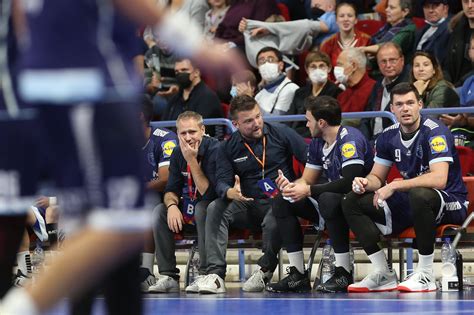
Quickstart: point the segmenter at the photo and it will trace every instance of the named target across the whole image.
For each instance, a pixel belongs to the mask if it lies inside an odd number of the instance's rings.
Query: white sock
[[[21,288],[17,289],[11,289],[4,298],[2,302],[2,311],[6,314],[21,314],[36,315],[40,315],[39,311],[36,306],[34,301],[30,295],[29,295],[25,289]]]
[[[389,270],[387,261],[383,250],[381,250],[377,252],[368,256],[369,259],[373,265],[375,270],[380,271],[387,271]]]
[[[298,251],[296,252],[288,253],[288,256],[290,265],[296,267],[297,270],[302,274],[304,274],[304,256],[303,251]]]
[[[25,276],[32,272],[31,267],[31,259],[29,251],[25,251],[17,253],[17,261],[18,267],[20,270]]]
[[[417,267],[417,269],[423,269],[432,273],[433,272],[433,268],[434,252],[433,254],[427,255],[422,255],[420,254],[418,255],[419,259]]]
[[[346,271],[350,273],[352,269],[351,263],[350,260],[350,253],[348,252],[346,253],[335,253],[335,263],[336,267],[343,267]]]
[[[153,273],[154,257],[155,259],[154,254],[150,253],[142,253],[142,260],[141,267],[146,268],[147,268],[152,275],[155,273]]]

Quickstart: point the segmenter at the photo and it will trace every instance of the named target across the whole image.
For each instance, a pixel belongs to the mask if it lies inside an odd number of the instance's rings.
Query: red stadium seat
[[[474,158],[474,153],[472,149],[468,147],[460,146],[456,146],[461,166],[462,173],[462,177],[468,174],[473,172]]]
[[[426,24],[425,20],[422,18],[417,17],[413,17],[412,20],[414,24],[415,24],[417,29],[419,29],[423,28]]]
[[[281,15],[283,16],[286,21],[290,21],[291,19],[288,7],[283,3],[277,3],[277,5]]]
[[[372,36],[385,24],[383,21],[375,20],[359,20],[355,26],[356,29],[369,35]]]

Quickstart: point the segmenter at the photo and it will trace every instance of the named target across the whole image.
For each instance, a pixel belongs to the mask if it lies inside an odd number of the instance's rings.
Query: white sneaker
[[[199,284],[199,293],[211,293],[209,294],[225,293],[226,291],[224,280],[219,276],[216,274],[209,274],[204,277]]]
[[[18,287],[24,287],[27,283],[31,281],[31,278],[26,275],[25,276],[19,268],[13,280],[13,286]],[[2,315],[1,312],[0,315]]]
[[[148,269],[142,267],[140,271],[144,273],[141,276],[143,280],[142,281],[140,285],[142,293],[143,292],[149,292],[150,285],[151,286],[152,286],[156,284],[156,280],[155,276],[148,271]]]
[[[268,272],[264,273],[261,269],[259,269],[254,272],[244,284],[242,288],[243,291],[248,292],[262,292],[265,288],[266,283],[272,278],[273,274],[274,273]]]
[[[406,277],[404,281],[399,284],[397,288],[399,291],[408,292],[427,292],[436,291],[437,289],[433,272],[428,270],[418,269]]]
[[[155,293],[174,293],[179,292],[179,285],[178,281],[169,276],[164,275],[160,275],[157,280],[155,284],[149,287],[148,292]]]
[[[348,286],[348,292],[377,292],[392,291],[397,289],[398,283],[396,273],[393,271],[382,271],[378,270],[370,273],[361,281]]]
[[[201,282],[205,277],[205,275],[200,275],[196,277],[195,277],[194,281],[185,288],[185,292],[188,293],[199,293],[199,286]]]

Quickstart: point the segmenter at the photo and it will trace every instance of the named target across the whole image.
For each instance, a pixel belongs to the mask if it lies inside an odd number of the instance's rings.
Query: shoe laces
[[[406,277],[404,281],[406,281],[412,279],[417,282],[425,284],[433,281],[432,273],[427,270],[419,269],[418,269]]]
[[[250,282],[258,282],[264,285],[265,287],[265,283],[263,273],[261,270],[257,270],[251,275],[250,279],[249,277]]]
[[[378,284],[380,284],[382,281],[382,277],[388,278],[387,275],[392,273],[389,271],[381,270],[377,270],[373,272],[368,274],[363,280],[369,279]]]

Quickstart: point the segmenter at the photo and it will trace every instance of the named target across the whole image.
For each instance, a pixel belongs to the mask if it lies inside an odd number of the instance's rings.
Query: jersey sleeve
[[[345,136],[340,139],[340,143],[339,148],[341,159],[341,165],[343,169],[346,166],[355,164],[364,165],[365,163],[364,161],[366,149],[366,145],[362,135],[354,132],[349,132],[348,133],[345,128],[342,132],[347,132]]]
[[[454,141],[452,136],[449,132],[449,130],[439,127],[429,131],[428,140],[428,148],[424,149],[427,151],[429,163],[430,165],[439,162],[444,162],[453,163],[453,155]]]
[[[320,148],[321,146],[321,139],[317,138],[311,140],[309,147],[307,161],[305,167],[306,168],[307,168],[318,170],[323,170],[322,153]]]
[[[385,132],[381,133],[383,134],[380,134],[376,141],[376,146],[375,144],[376,151],[374,161],[375,163],[389,167],[393,166],[393,157],[390,151],[390,142],[389,144],[390,137],[389,133]]]
[[[178,145],[177,139],[170,133],[165,136],[160,145],[155,148],[155,157],[158,162],[158,168],[165,166],[170,164],[170,159],[172,154],[174,150]]]

